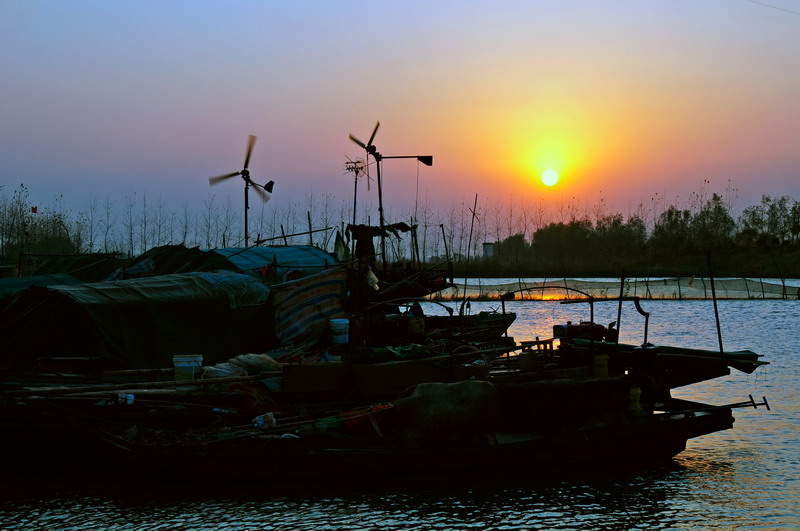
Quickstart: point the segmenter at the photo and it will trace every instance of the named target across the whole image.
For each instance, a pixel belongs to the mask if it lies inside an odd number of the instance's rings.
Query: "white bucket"
[[[332,334],[332,340],[333,344],[347,344],[349,341],[349,319],[330,319],[330,326]]]
[[[177,355],[173,357],[175,381],[191,381],[199,378],[203,360],[203,355]],[[177,386],[176,390],[191,390],[195,386]]]

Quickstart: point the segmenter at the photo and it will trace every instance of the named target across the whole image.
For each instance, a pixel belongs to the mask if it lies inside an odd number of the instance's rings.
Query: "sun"
[[[541,179],[544,184],[549,187],[554,185],[559,181],[559,176],[557,171],[553,169],[546,169],[541,175]]]

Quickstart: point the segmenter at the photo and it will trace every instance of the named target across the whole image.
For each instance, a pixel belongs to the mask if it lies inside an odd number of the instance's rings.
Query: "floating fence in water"
[[[456,286],[433,294],[431,298],[437,300],[458,300],[468,297],[473,300],[498,300],[502,298],[521,300],[559,300],[581,298],[588,296],[599,298],[620,296],[620,280],[605,279],[598,280],[566,279],[537,281],[524,279],[500,283],[483,282],[479,279],[470,279],[466,282],[456,282]],[[622,296],[636,296],[646,299],[703,300],[712,298],[710,278],[701,277],[679,277],[675,278],[643,279],[625,279]],[[784,281],[765,281],[760,279],[740,278],[715,278],[716,298],[721,299],[739,299],[743,300],[764,299],[800,299],[800,286],[787,286]]]

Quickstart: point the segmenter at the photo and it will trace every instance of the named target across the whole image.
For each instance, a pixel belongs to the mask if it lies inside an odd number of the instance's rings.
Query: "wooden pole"
[[[379,212],[380,241],[381,257],[383,264],[383,270],[385,273],[387,269],[385,245],[384,222],[384,213],[382,199],[381,155],[377,152],[372,155],[376,159],[377,182],[378,190]]]
[[[710,253],[707,252],[707,260],[709,272],[713,303],[716,322],[717,333],[718,337],[720,353],[722,354],[724,353],[718,309],[717,304],[717,300],[715,292],[715,287],[713,273],[711,263]]]
[[[244,189],[244,247],[248,247],[248,241],[249,237],[248,232],[248,220],[249,200],[248,193],[249,187],[249,183],[246,181]]]
[[[620,286],[618,310],[617,321],[617,335],[615,343],[619,344],[619,340],[621,325],[622,298],[624,291],[625,276],[625,272],[623,269],[621,276]]]
[[[300,232],[291,234],[278,236],[267,238],[259,238],[256,243],[258,245],[270,241],[288,238],[289,237],[301,236],[309,234],[308,232]],[[327,231],[332,229],[335,227],[326,227],[328,228],[316,229],[310,232],[316,233],[318,232]],[[283,232],[283,227],[281,224],[281,229]]]
[[[471,223],[468,241],[467,251],[466,262],[464,270],[465,275],[464,286],[464,300],[461,306],[460,314],[463,315],[464,306],[467,301],[466,290],[467,292],[467,277],[469,266],[471,252],[472,238],[473,233],[474,223],[476,216],[478,194],[476,194],[473,209],[470,210],[472,214]]]
[[[53,396],[86,393],[165,388],[180,386],[198,386],[210,384],[243,382],[273,377],[282,375],[282,371],[273,371],[255,375],[189,380],[177,380],[158,382],[144,382],[76,387],[67,388],[63,387],[44,387],[36,389],[27,389],[7,391],[3,394],[10,397]]]
[[[445,229],[443,224],[440,224],[445,252],[447,262],[450,275],[450,280],[453,284],[453,271],[452,262],[450,258]]]

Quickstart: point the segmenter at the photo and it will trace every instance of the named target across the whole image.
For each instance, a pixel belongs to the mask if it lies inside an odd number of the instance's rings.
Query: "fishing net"
[[[571,279],[549,280],[520,280],[495,283],[478,279],[455,282],[456,286],[436,293],[430,297],[436,300],[458,300],[468,297],[474,300],[496,300],[500,298],[522,300],[557,300],[592,297],[599,298],[620,296],[621,280],[591,280]],[[696,277],[652,279],[626,279],[622,287],[622,296],[636,296],[647,299],[703,300],[712,298],[712,284],[710,278]],[[800,299],[800,287],[787,285],[783,282],[744,278],[714,279],[714,291],[718,299]]]

